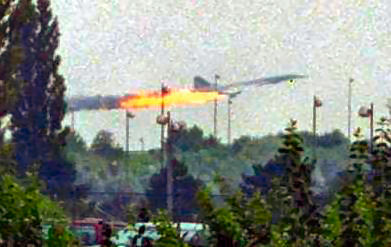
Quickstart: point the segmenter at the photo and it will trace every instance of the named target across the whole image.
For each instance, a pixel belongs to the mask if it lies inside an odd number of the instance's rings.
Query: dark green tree
[[[194,152],[198,152],[203,146],[204,139],[203,134],[203,132],[199,127],[195,126],[193,128],[187,129],[182,130],[180,134],[177,138],[175,142],[175,144],[180,151],[185,152],[190,151]]]
[[[373,140],[373,150],[370,156],[369,160],[371,168],[367,181],[373,191],[369,199],[375,204],[373,212],[373,228],[372,235],[373,241],[373,246],[385,246],[390,244],[389,236],[391,235],[391,204],[388,199],[391,195],[391,131],[389,122],[385,118],[381,118],[377,125],[381,126],[376,130],[376,134]]]
[[[159,211],[153,219],[153,221],[160,236],[160,238],[154,242],[154,246],[161,247],[177,246],[180,247],[188,247],[189,245],[185,243],[181,237],[181,234],[176,227],[172,224],[172,220],[167,213],[168,212],[163,211]]]
[[[15,173],[15,164],[12,158],[12,146],[10,142],[4,140],[5,133],[9,128],[5,117],[11,112],[21,90],[21,85],[16,68],[21,61],[22,57],[22,53],[20,47],[12,44],[10,39],[11,35],[10,24],[10,20],[9,16],[12,15],[13,11],[12,5],[15,4],[15,0],[5,0],[0,2],[0,173]]]
[[[234,247],[245,246],[261,246],[270,244],[271,238],[271,216],[270,209],[259,192],[254,193],[250,198],[240,191],[235,192],[232,188],[227,180],[218,175],[215,180],[219,188],[220,192],[227,196],[224,205],[218,205],[213,199],[210,186],[198,192],[197,197],[201,210],[201,215],[203,220],[209,227],[211,237],[210,242],[213,246],[230,246]]]
[[[44,242],[44,238],[42,224],[59,224],[64,225],[69,224],[69,220],[62,209],[55,203],[39,192],[40,183],[35,176],[29,176],[24,182],[26,186],[21,186],[21,181],[16,180],[14,177],[7,175],[0,175],[0,234],[1,238],[4,242],[0,244],[0,246],[29,246],[29,244],[36,246],[47,246]],[[70,244],[72,239],[68,239],[66,244]],[[68,245],[59,245],[57,241],[57,246],[70,246]],[[58,236],[59,240],[64,236]],[[49,242],[48,246],[53,246]]]
[[[74,131],[70,131],[66,138],[66,153],[69,154],[75,154],[77,153],[82,154],[86,154],[87,152],[87,145],[83,138],[76,132]]]
[[[187,174],[187,167],[176,159],[172,160],[174,184],[174,219],[191,219],[193,215],[198,212],[198,208],[196,198],[196,194],[203,184],[201,180],[194,179],[191,175]],[[166,188],[167,180],[166,171],[166,167],[160,170],[160,173],[152,175],[150,179],[149,186],[146,192],[149,203],[152,207],[152,210],[156,212],[157,209],[166,209]]]
[[[373,210],[376,206],[376,202],[372,200],[373,196],[373,192],[370,186],[365,183],[365,164],[369,162],[368,143],[362,139],[362,135],[359,128],[353,135],[358,139],[351,146],[350,151],[351,162],[348,167],[349,175],[345,177],[346,181],[341,190],[336,197],[335,201],[330,204],[326,209],[325,214],[325,218],[323,224],[323,234],[325,238],[332,246],[385,246],[383,245],[371,245],[374,243],[371,234],[372,229]]]
[[[317,205],[314,203],[313,194],[310,188],[312,184],[311,175],[314,168],[314,162],[310,162],[308,158],[303,158],[304,149],[303,148],[303,140],[296,131],[297,127],[297,121],[291,120],[289,127],[285,129],[287,131],[283,136],[283,146],[278,151],[281,158],[285,165],[286,173],[281,177],[280,184],[281,187],[286,187],[287,195],[290,200],[289,206],[290,210],[286,214],[281,217],[281,220],[278,224],[280,233],[284,234],[288,236],[286,244],[294,246],[303,246],[307,245],[316,246],[320,246],[320,231],[319,214],[317,210]],[[283,197],[281,200],[285,200]]]
[[[116,145],[114,141],[113,134],[108,131],[102,130],[97,133],[91,145],[90,150],[93,154],[99,155],[110,160],[117,159],[122,155],[123,155],[123,151],[120,147]]]
[[[283,176],[286,172],[285,165],[282,159],[277,156],[273,159],[269,161],[266,165],[258,164],[252,166],[255,175],[248,175],[242,174],[243,181],[240,185],[243,192],[250,196],[256,191],[260,191],[264,196],[268,193],[271,188],[272,182],[272,177],[279,177]]]
[[[10,25],[10,21],[9,16],[12,15],[12,6],[15,1],[13,0],[5,0],[0,2],[0,120],[7,114],[9,113],[17,97],[18,89],[16,66],[20,63],[22,55],[20,47],[13,45],[10,41],[11,34]],[[1,142],[4,133],[0,127],[0,140]]]
[[[22,80],[23,88],[11,113],[12,117],[12,138],[14,146],[14,155],[18,165],[19,174],[22,175],[34,165],[38,165],[40,177],[47,182],[47,192],[55,195],[58,188],[71,188],[75,177],[74,165],[66,160],[62,151],[69,128],[62,129],[61,122],[65,113],[64,95],[65,89],[64,80],[58,72],[60,58],[55,52],[58,46],[59,38],[58,20],[52,18],[49,0],[37,0],[35,5],[32,0],[20,0],[10,18],[11,44],[21,47],[24,56],[17,70]]]

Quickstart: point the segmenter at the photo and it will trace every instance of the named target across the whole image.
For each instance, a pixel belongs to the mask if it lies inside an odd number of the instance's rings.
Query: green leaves
[[[219,246],[253,246],[253,244],[268,244],[271,238],[270,227],[272,216],[267,204],[261,196],[259,192],[255,193],[252,197],[248,198],[240,191],[235,192],[226,199],[226,207],[218,207],[214,204],[210,193],[210,189],[207,188],[200,191],[197,196],[203,218],[209,227],[211,234],[211,240],[214,245]],[[220,190],[225,189],[230,192],[229,186],[222,178],[215,180],[219,184]]]
[[[154,246],[163,247],[177,246],[180,247],[186,247],[190,246],[186,244],[181,238],[180,233],[174,226],[171,221],[171,219],[165,211],[158,211],[158,213],[153,219],[153,221],[156,226],[156,228],[160,237],[159,238],[154,244]]]
[[[42,232],[41,225],[51,223],[69,223],[63,211],[58,205],[39,193],[39,189],[37,182],[30,183],[25,188],[18,183],[13,177],[7,175],[0,178],[0,235],[5,239],[13,238],[15,242],[16,246],[27,246],[28,243],[37,243],[38,245],[42,245]]]
[[[55,224],[51,225],[48,231],[48,234],[47,239],[45,242],[45,246],[52,247],[50,246],[66,247],[75,246],[79,246],[77,241],[76,241],[75,237],[72,233],[65,225],[61,224]]]

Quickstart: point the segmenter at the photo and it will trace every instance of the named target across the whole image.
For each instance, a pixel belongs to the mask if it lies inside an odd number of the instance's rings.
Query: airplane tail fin
[[[194,79],[194,88],[198,90],[208,90],[212,89],[212,84],[205,79],[200,76],[195,76]]]

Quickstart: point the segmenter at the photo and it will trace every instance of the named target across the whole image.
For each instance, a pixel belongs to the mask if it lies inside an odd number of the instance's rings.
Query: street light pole
[[[313,136],[314,140],[313,151],[313,155],[315,161],[316,159],[316,148],[317,144],[316,131],[316,97],[314,94],[313,99]]]
[[[129,153],[129,132],[130,134],[129,127],[129,119],[133,118],[136,116],[127,110],[126,111],[126,117],[125,115],[126,119],[126,155],[130,154]]]
[[[163,169],[164,165],[164,129],[164,124],[161,124],[161,169]],[[164,84],[162,82],[161,87],[161,116],[164,117],[165,108],[165,104],[164,100],[165,94],[167,90]]]
[[[144,151],[144,139],[142,138],[138,139],[140,140],[141,146],[141,151]]]
[[[130,154],[129,153],[129,119],[128,114],[130,113],[126,110],[125,114],[126,112],[126,155]]]
[[[370,130],[369,145],[370,151],[372,154],[373,148],[373,137],[374,125],[373,121],[374,115],[374,105],[372,102],[370,105],[370,109],[369,109],[366,107],[361,107],[359,110],[359,115],[360,117],[367,118],[368,116],[370,123]]]
[[[74,133],[75,129],[75,122],[74,115],[74,111],[72,111],[71,114],[71,129]]]
[[[314,140],[313,151],[314,160],[318,159],[317,158],[316,150],[317,146],[317,138],[316,134],[317,128],[316,130],[317,124],[316,126],[317,122],[316,120],[317,116],[317,112],[316,110],[317,108],[322,106],[322,103],[320,99],[318,99],[314,94],[313,101],[313,136]]]
[[[231,144],[231,111],[232,99],[241,93],[241,91],[238,91],[234,93],[229,93],[228,96],[228,103],[227,101],[228,107],[228,118],[227,139],[228,144]]]
[[[354,80],[355,79],[351,78],[350,77],[348,87],[349,85],[348,94],[348,135],[349,143],[351,140],[351,117],[352,113],[351,108],[352,89],[352,84]]]
[[[370,119],[370,150],[372,154],[373,148],[373,136],[374,128],[373,123],[374,109],[374,105],[375,104],[371,103],[370,108],[370,117],[369,115]]]
[[[172,156],[172,146],[171,133],[172,129],[170,112],[168,110],[167,115],[167,143],[166,141],[167,146],[166,151],[167,155],[166,164],[166,177],[167,185],[166,183],[167,199],[167,209],[170,215],[173,216],[173,177]]]
[[[232,101],[230,95],[228,98],[228,132],[227,134],[228,144],[231,144],[231,107]]]
[[[215,99],[214,102],[214,135],[216,139],[217,137],[217,99]],[[220,76],[216,74],[215,77],[215,89],[217,92],[218,84],[218,79],[220,79]]]

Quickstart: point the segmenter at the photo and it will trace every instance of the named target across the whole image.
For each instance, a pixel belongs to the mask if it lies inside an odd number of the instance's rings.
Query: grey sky
[[[68,95],[122,94],[135,92],[140,89],[158,89],[162,80],[173,86],[191,86],[193,77],[199,75],[211,80],[217,72],[221,77],[221,84],[289,73],[307,74],[309,78],[298,82],[293,89],[286,84],[265,86],[260,88],[248,88],[233,101],[233,138],[244,134],[261,135],[282,131],[291,117],[299,120],[299,129],[310,129],[312,125],[312,98],[315,93],[325,102],[319,110],[319,132],[340,128],[346,134],[347,120],[347,84],[349,76],[355,78],[353,89],[353,127],[368,127],[367,121],[356,117],[358,108],[364,104],[375,103],[375,118],[388,114],[385,104],[391,88],[391,39],[390,24],[391,2],[386,0],[334,0],[224,1],[130,0],[57,0],[52,2],[54,13],[59,18],[61,35],[59,52],[63,59],[62,71],[67,81]],[[76,128],[89,143],[99,129],[106,129],[114,132],[118,143],[123,146],[125,115],[123,111],[105,112],[82,112],[76,114]],[[139,148],[139,138],[144,137],[147,148],[159,144],[159,127],[154,123],[158,111],[136,111],[136,117],[133,121],[131,149]],[[179,120],[186,120],[189,125],[198,124],[209,134],[213,129],[213,103],[204,106],[172,108],[173,116]],[[226,140],[226,101],[219,103],[219,137]],[[69,116],[64,123],[69,124]]]

